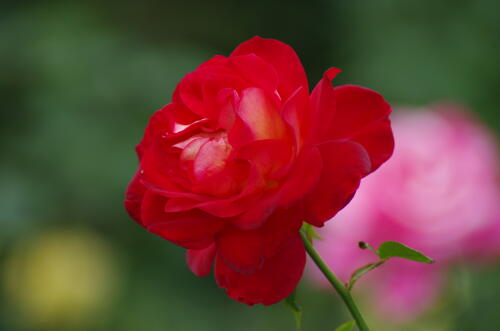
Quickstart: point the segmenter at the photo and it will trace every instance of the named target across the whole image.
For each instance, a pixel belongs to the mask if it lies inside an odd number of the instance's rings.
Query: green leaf
[[[301,330],[302,312],[303,314],[302,307],[298,305],[295,299],[296,295],[296,291],[293,291],[292,294],[285,299],[285,303],[292,311],[294,315],[296,327],[296,330],[299,331]]]
[[[312,243],[313,239],[317,239],[322,240],[322,239],[316,232],[313,226],[308,223],[304,222],[302,226],[302,230],[303,230],[308,240]]]
[[[334,330],[335,331],[350,331],[354,327],[355,323],[354,319],[341,325]]]
[[[379,257],[384,260],[393,257],[397,257],[415,261],[425,263],[433,263],[434,260],[426,256],[420,252],[398,242],[388,241],[383,243],[379,246],[378,253]]]
[[[370,271],[376,268],[385,263],[385,260],[383,260],[378,262],[369,264],[359,268],[352,273],[349,283],[347,285],[347,290],[351,290],[357,280]]]

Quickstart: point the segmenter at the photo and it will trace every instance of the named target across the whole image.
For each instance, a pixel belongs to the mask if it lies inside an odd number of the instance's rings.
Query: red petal
[[[209,201],[212,199],[206,196],[193,193],[186,191],[180,191],[175,188],[161,188],[155,185],[141,179],[142,184],[148,189],[155,193],[168,198],[177,198],[188,199],[198,201]]]
[[[232,224],[238,228],[244,230],[250,230],[255,229],[261,226],[268,218],[274,211],[276,207],[276,202],[278,198],[276,190],[270,192],[263,197],[257,200],[250,206],[249,206],[248,210],[232,220]]]
[[[219,91],[217,97],[217,103],[219,106],[219,115],[218,122],[221,127],[227,132],[231,130],[234,124],[236,117],[235,110],[239,101],[239,95],[235,89],[227,88]]]
[[[228,73],[211,73],[201,80],[203,95],[204,107],[208,109],[213,119],[219,119],[220,117],[221,106],[220,101],[220,95],[221,91],[230,89],[238,92],[248,86],[248,83],[243,80],[243,77],[240,77],[238,72],[235,70]]]
[[[264,256],[263,247],[259,231],[243,231],[233,228],[232,228],[225,231],[218,236],[217,241],[217,249],[219,258],[228,266],[239,273],[249,274],[254,272],[264,264]]]
[[[301,199],[313,189],[320,178],[322,166],[321,157],[317,147],[303,151],[294,162],[293,167],[289,172],[286,177],[280,180],[284,182],[279,189],[273,190],[268,192],[245,213],[233,219],[232,224],[243,230],[254,229],[262,225],[273,212],[277,208],[288,208],[296,202]],[[266,185],[270,185],[271,181]]]
[[[225,227],[226,223],[225,219],[217,218],[198,210],[192,210],[187,212],[169,213],[165,212],[166,198],[148,191],[144,196],[141,219],[144,225],[149,231],[158,235],[176,244],[187,248],[198,249],[206,247],[213,242],[214,235],[220,231]]]
[[[182,192],[186,190],[182,187],[189,187],[186,176],[179,166],[179,161],[180,150],[172,145],[184,141],[199,132],[207,120],[201,120],[176,133],[172,133],[170,128],[171,122],[169,115],[174,106],[170,104],[154,114],[150,120],[146,129],[144,137],[138,147],[138,151],[141,157],[141,178],[145,183],[146,186],[151,185],[167,191]]]
[[[173,212],[186,211],[192,209],[197,208],[217,217],[227,218],[236,216],[244,212],[256,204],[259,198],[255,195],[245,197],[244,195],[241,194],[225,199],[217,199],[205,202],[201,202],[196,200],[179,198],[173,198],[168,201],[165,208],[167,212]]]
[[[308,91],[308,85],[306,76],[302,65],[297,55],[291,47],[277,40],[271,39],[265,39],[258,37],[254,37],[238,46],[233,52],[231,56],[250,54],[255,54],[269,63],[274,67],[278,75],[279,82],[278,89],[282,99],[285,100],[299,87],[303,87],[305,91]]]
[[[308,91],[301,87],[299,87],[284,103],[281,110],[281,114],[286,124],[290,127],[294,137],[296,148],[296,150],[300,150],[303,144],[309,128],[308,118],[307,117],[310,112],[309,107],[309,98]]]
[[[389,119],[384,119],[378,121],[367,127],[350,139],[361,144],[362,144],[369,154],[370,156],[372,167],[371,171],[375,171],[380,165],[389,159],[393,152],[394,148],[394,139],[390,121]]]
[[[299,230],[304,219],[304,213],[301,205],[297,205],[292,208],[286,209],[277,209],[271,215],[267,214],[263,225],[258,228],[250,230],[245,230],[234,228],[229,228],[220,234],[217,238],[217,245],[218,253],[228,266],[235,271],[242,273],[251,273],[260,268],[265,260],[275,255],[280,249],[282,245],[290,240]]]
[[[238,162],[232,162],[220,171],[220,172],[208,175],[198,180],[192,188],[195,192],[203,193],[220,198],[226,198],[234,196],[243,190],[246,177],[248,176],[248,165]]]
[[[241,179],[241,183],[244,183],[245,187],[239,194],[223,199],[217,199],[205,200],[194,197],[194,198],[188,196],[182,197],[178,194],[179,199],[171,199],[167,202],[166,211],[181,211],[196,208],[198,208],[217,217],[231,217],[236,216],[247,210],[252,206],[254,206],[259,199],[259,197],[254,193],[263,189],[265,184],[260,174],[255,165],[251,165],[248,170],[248,174],[246,180]],[[168,192],[170,195],[172,192]]]
[[[144,135],[140,143],[136,146],[136,150],[140,160],[142,159],[145,150],[151,145],[152,141],[155,136],[160,136],[170,131],[171,120],[170,115],[170,109],[175,106],[171,104],[165,106],[161,109],[156,111],[149,120],[145,130]]]
[[[247,54],[249,55],[235,56],[231,56],[228,61],[235,67],[250,84],[250,86],[258,87],[268,91],[268,92],[273,93],[277,89],[278,83],[278,79],[276,71],[273,66],[254,54]]]
[[[227,65],[228,59],[227,57],[220,55],[215,55],[210,59],[206,61],[199,66],[199,68],[214,67],[223,67]]]
[[[132,180],[128,186],[126,192],[125,203],[125,207],[130,216],[137,222],[141,225],[141,206],[144,195],[146,191],[146,187],[140,182],[139,171],[137,171],[134,176]]]
[[[315,88],[311,96],[312,111],[311,116],[311,132],[310,141],[317,142],[346,139],[358,142],[364,146],[370,157],[372,165],[372,172],[376,169],[392,155],[394,144],[390,123],[388,119],[391,112],[391,106],[376,92],[359,86],[347,85],[333,88],[330,81],[337,73],[336,69],[330,69]]]
[[[333,139],[345,138],[360,142],[365,148],[370,156],[372,163],[372,172],[376,169],[392,155],[394,144],[391,127],[388,118],[391,112],[391,107],[383,98],[379,93],[362,87],[350,85],[335,87],[336,105],[336,113],[331,131]]]
[[[215,275],[219,286],[226,289],[228,296],[238,301],[251,305],[258,303],[266,305],[274,304],[284,299],[292,293],[299,281],[302,275],[306,260],[305,251],[299,235],[297,234],[272,258],[266,261],[262,268],[253,274],[247,275],[239,273],[228,267],[220,257],[217,257]]]
[[[179,153],[165,144],[161,141],[154,139],[151,144],[144,152],[141,163],[140,177],[146,187],[156,188],[170,192],[185,192],[188,191],[182,187],[189,187],[189,183],[182,169],[180,169],[178,160],[179,158]],[[180,184],[183,179],[184,183]]]
[[[250,128],[243,120],[240,116],[235,116],[231,130],[228,133],[228,140],[230,144],[235,150],[255,140],[254,135]],[[236,114],[237,106],[233,112]]]
[[[237,157],[249,161],[256,166],[260,172],[266,179],[270,179],[282,177],[288,170],[293,154],[292,146],[286,141],[278,139],[267,139],[265,140],[260,140],[254,141],[243,147],[238,152]]]
[[[149,190],[145,193],[143,200],[141,208],[141,218],[143,226],[147,227],[152,224],[160,222],[169,222],[171,219],[168,213],[165,212],[165,207],[168,200],[169,199],[157,194],[156,195],[153,191]]]
[[[333,141],[318,146],[320,151],[323,163],[323,170],[318,184],[311,193],[306,197],[305,201],[307,212],[307,217],[306,221],[316,226],[322,226],[324,222],[331,218],[349,202],[353,196],[359,185],[360,179],[369,173],[371,169],[369,157],[365,149],[358,143],[346,141]]]
[[[172,119],[176,122],[183,125],[188,125],[194,122],[202,119],[200,116],[194,113],[187,108],[187,107],[180,103],[174,103],[174,106],[171,111],[172,113]]]
[[[286,244],[300,229],[305,218],[305,213],[302,204],[297,204],[290,208],[282,208],[276,209],[263,226],[259,230],[261,234],[261,239],[263,243],[265,257],[268,258],[273,256],[280,250],[282,245]]]
[[[210,272],[212,268],[214,262],[215,256],[215,244],[212,243],[211,245],[205,248],[197,250],[193,249],[187,250],[186,255],[186,261],[189,268],[196,276],[201,277],[207,276]]]
[[[217,96],[219,91],[225,88],[241,89],[247,86],[240,76],[238,72],[228,66],[219,66],[213,67],[209,66],[205,66],[197,68],[197,70],[186,75],[179,84],[174,94],[176,102],[181,102],[193,112],[201,117],[216,120],[218,112],[216,107]]]
[[[280,190],[280,195],[278,205],[287,207],[298,200],[302,198],[314,188],[320,178],[323,167],[321,157],[319,150],[315,147],[302,151],[300,155],[296,158],[294,165]]]
[[[203,118],[211,118],[215,115],[212,114],[211,109],[207,109],[204,100],[202,83],[203,81],[203,75],[198,71],[187,74],[178,85],[178,91],[180,98],[187,108],[188,108],[196,114]]]
[[[183,126],[173,122],[169,124],[171,124],[172,128],[170,128],[169,132],[163,131],[158,132],[151,138],[160,139],[172,145],[181,144],[193,136],[202,132],[204,128],[210,125],[211,123],[208,119],[203,119],[192,123],[188,126]]]
[[[336,108],[336,103],[335,94],[331,82],[330,77],[334,77],[333,73],[337,73],[336,68],[332,68],[326,71],[323,77],[313,90],[311,96],[311,111],[308,115],[308,121],[310,128],[308,134],[307,140],[313,142],[321,142],[326,140],[331,131],[330,128],[334,120]]]

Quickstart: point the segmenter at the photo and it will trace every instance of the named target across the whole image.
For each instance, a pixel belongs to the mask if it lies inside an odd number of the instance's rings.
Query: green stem
[[[347,289],[342,283],[333,273],[328,267],[313,247],[311,243],[308,239],[306,235],[301,231],[300,233],[305,246],[307,252],[312,259],[334,288],[340,296],[349,310],[352,316],[356,322],[360,331],[369,331],[369,329],[361,314],[356,305],[350,293]]]

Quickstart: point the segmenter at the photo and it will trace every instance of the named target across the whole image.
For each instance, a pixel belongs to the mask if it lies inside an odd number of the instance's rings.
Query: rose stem
[[[368,327],[349,292],[346,288],[341,282],[333,273],[328,267],[313,247],[311,243],[308,239],[306,235],[301,231],[300,232],[301,236],[307,252],[312,259],[324,275],[335,289],[342,299],[349,310],[352,316],[356,322],[360,331],[369,331]]]

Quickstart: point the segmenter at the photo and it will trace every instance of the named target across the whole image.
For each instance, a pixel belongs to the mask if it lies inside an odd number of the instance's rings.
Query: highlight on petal
[[[219,91],[217,95],[217,103],[220,111],[218,119],[218,122],[221,127],[228,132],[233,128],[236,117],[236,109],[239,102],[239,96],[238,92],[234,89],[230,88],[226,88]]]
[[[193,169],[195,178],[198,179],[208,176],[221,171],[225,167],[227,158],[231,151],[231,146],[228,145],[224,138],[211,139],[207,141],[199,147],[198,151],[194,160]]]
[[[261,269],[251,274],[242,274],[235,271],[225,264],[225,262],[218,256],[216,260],[215,276],[219,286],[226,289],[228,296],[236,300],[249,305],[260,303],[267,305],[274,304],[284,299],[290,295],[296,287],[302,275],[306,261],[305,250],[299,235],[297,233],[287,244],[283,246],[279,252],[271,258],[265,261]]]
[[[300,87],[292,93],[289,98],[284,101],[281,110],[281,115],[293,134],[296,150],[300,150],[305,142],[306,137],[309,133],[310,128],[309,117],[310,112],[308,91],[307,91],[302,87]]]
[[[253,134],[255,139],[278,139],[283,138],[287,135],[287,130],[277,108],[263,90],[258,88],[248,88],[243,91],[237,113]]]

